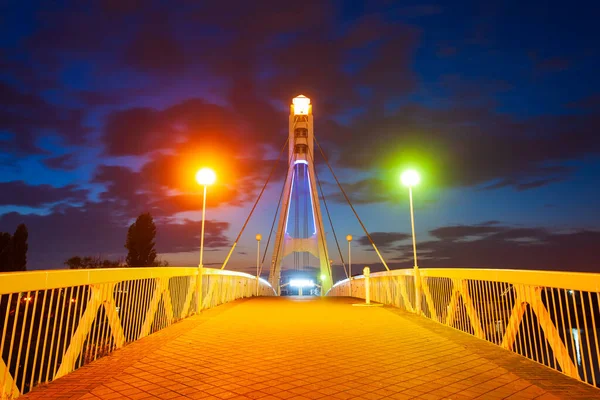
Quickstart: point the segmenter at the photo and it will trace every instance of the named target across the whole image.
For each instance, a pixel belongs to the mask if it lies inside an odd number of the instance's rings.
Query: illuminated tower
[[[320,277],[323,293],[330,289],[332,284],[331,270],[324,231],[314,170],[314,146],[312,106],[309,98],[301,95],[293,99],[289,120],[289,138],[288,169],[284,186],[283,200],[277,231],[269,280],[272,286],[279,292],[282,260],[290,254],[307,252],[318,258],[320,267]],[[305,237],[292,237],[288,230],[288,225],[290,214],[290,207],[295,190],[303,196],[308,196],[312,217],[311,232]],[[299,187],[293,187],[301,174],[306,183],[306,189],[301,194]]]

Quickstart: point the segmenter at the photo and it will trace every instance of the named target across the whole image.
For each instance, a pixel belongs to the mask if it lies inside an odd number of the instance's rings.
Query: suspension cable
[[[367,237],[374,249],[387,271],[390,270],[387,264],[380,253],[378,249],[359,216],[342,186],[334,172],[321,146],[317,140],[315,135],[314,140],[318,147],[322,156],[325,161],[337,184],[361,226]]]
[[[260,265],[259,272],[259,276],[262,272],[262,270],[267,253],[268,249],[271,239],[274,228],[275,222],[276,224],[277,217],[283,196],[285,187],[285,178],[283,184],[281,191],[275,212],[272,224],[268,238],[267,243],[264,250],[262,259]]]
[[[330,214],[328,208],[325,195],[322,186],[321,181],[319,180],[315,165],[316,165],[315,160],[309,148],[309,155],[311,159],[313,166],[315,175],[315,179],[317,182],[323,201],[328,218],[336,244],[341,260],[343,269],[347,278],[349,277],[339,243],[337,237]]]
[[[321,229],[316,228],[321,239],[321,244],[323,247],[323,252],[327,255],[326,260],[327,269],[331,278],[332,274],[331,265],[329,259],[328,249],[327,248],[325,238],[325,232]],[[310,191],[313,206],[314,208],[318,207],[319,201],[319,197],[316,189],[313,194],[312,187]],[[315,170],[313,162],[313,171]],[[322,225],[322,217],[321,220],[321,227]],[[316,225],[316,220],[315,223]]]
[[[287,179],[287,175],[285,180],[284,179],[281,191],[275,212],[267,243],[265,247],[259,270],[259,273],[262,273],[262,269],[267,253],[276,221],[280,206],[281,206]],[[286,174],[289,173],[289,168],[294,157],[293,153],[289,159],[287,167],[288,171]]]
[[[289,138],[287,138],[279,153],[277,160],[273,165],[265,183],[262,188],[251,210],[240,231],[234,242],[232,247],[223,264],[221,269],[224,269],[228,262],[236,246],[248,223],[252,215],[256,208],[258,203],[262,196],[267,186],[267,185],[274,173],[278,163],[284,151],[289,140]]]

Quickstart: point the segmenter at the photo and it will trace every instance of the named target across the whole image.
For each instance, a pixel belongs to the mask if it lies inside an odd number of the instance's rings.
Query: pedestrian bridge
[[[397,270],[373,274],[338,282],[325,297],[277,297],[269,283],[244,273],[204,268],[127,268],[115,269],[25,272],[0,274],[1,363],[0,372],[2,398],[61,399],[388,399],[548,398],[599,398],[598,337],[600,275],[535,271],[436,269]],[[372,299],[384,307],[364,307],[367,287]]]

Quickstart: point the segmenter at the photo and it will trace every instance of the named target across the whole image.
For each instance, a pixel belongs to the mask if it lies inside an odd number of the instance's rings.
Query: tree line
[[[25,224],[20,224],[12,236],[9,232],[0,232],[0,272],[19,271],[25,271],[27,262],[28,241],[28,231]]]
[[[168,266],[168,262],[159,259],[155,248],[156,228],[153,218],[150,213],[144,213],[137,217],[136,221],[129,227],[126,238],[125,247],[128,251],[125,260],[115,260],[103,259],[99,256],[92,257],[88,256],[83,257],[77,256],[70,258],[63,263],[69,268],[74,269],[107,268],[130,267],[141,267]]]
[[[74,256],[68,259],[63,263],[70,269],[109,268],[126,267],[141,267],[168,266],[168,262],[159,259],[155,248],[156,226],[150,213],[143,213],[137,217],[136,221],[129,227],[124,246],[128,251],[125,259],[112,260],[104,259],[100,256]],[[27,270],[28,232],[25,224],[20,224],[13,235],[5,232],[0,232],[0,272],[23,271]]]

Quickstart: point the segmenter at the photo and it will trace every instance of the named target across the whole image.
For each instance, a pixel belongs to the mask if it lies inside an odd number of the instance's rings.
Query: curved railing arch
[[[205,268],[158,267],[154,268],[125,268],[41,271],[0,273],[0,399],[12,399],[31,390],[35,385],[54,380],[133,341],[137,340],[198,312],[239,298],[260,295],[276,295],[267,281],[245,273]],[[200,270],[202,279],[198,279]]]
[[[468,269],[419,269],[420,286],[415,286],[414,269],[402,269],[369,274],[371,300],[396,306],[409,312],[420,314],[435,321],[471,334],[557,370],[567,375],[600,388],[600,328],[600,274],[547,271]],[[348,296],[365,298],[365,276],[357,276],[337,283],[327,294],[331,296]]]

